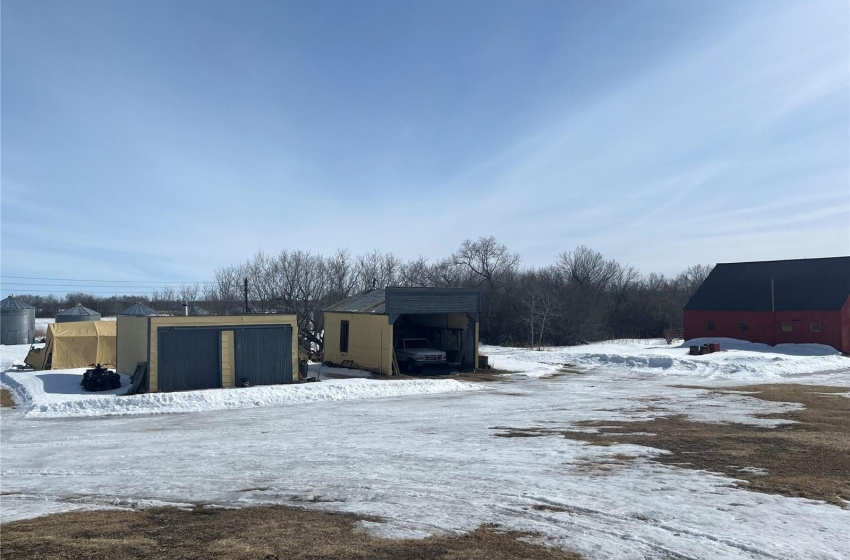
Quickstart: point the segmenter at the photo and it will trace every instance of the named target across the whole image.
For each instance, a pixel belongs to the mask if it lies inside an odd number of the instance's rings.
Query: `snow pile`
[[[550,348],[538,351],[488,346],[481,347],[481,352],[488,355],[494,367],[520,373],[525,376],[536,377],[553,374],[568,366],[587,368],[623,369],[636,373],[655,373],[712,379],[730,379],[738,381],[760,381],[779,380],[787,377],[824,371],[850,368],[850,361],[832,347],[818,344],[785,344],[773,346],[725,338],[689,340],[679,346],[669,346],[662,340],[619,340],[579,346]],[[721,352],[696,356],[689,355],[689,346],[705,344],[709,342],[720,342]]]
[[[437,380],[379,380],[357,379],[334,380],[308,384],[260,386],[247,388],[217,389],[171,393],[156,393],[125,396],[130,380],[122,375],[122,389],[87,394],[79,385],[84,369],[68,370],[5,372],[2,377],[3,384],[9,386],[23,404],[27,418],[54,418],[178,413],[302,404],[307,403],[382,398],[476,390],[474,385],[449,379]]]

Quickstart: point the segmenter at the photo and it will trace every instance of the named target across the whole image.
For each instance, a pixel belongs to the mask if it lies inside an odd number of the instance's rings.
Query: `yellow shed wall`
[[[116,350],[116,370],[127,375],[132,375],[138,362],[147,362],[148,317],[126,317],[118,316],[116,322],[117,335]]]
[[[354,362],[354,367],[387,375],[392,375],[392,348],[393,326],[389,324],[387,315],[377,315],[350,313],[337,313],[327,312],[324,317],[324,360],[339,364],[349,359]],[[349,321],[349,335],[348,352],[344,353],[340,352],[340,329],[341,321]]]
[[[233,331],[225,328],[231,326],[236,327],[244,325],[287,325],[292,327],[292,365],[293,379],[297,379],[298,371],[298,331],[296,315],[270,315],[215,316],[191,317],[180,316],[172,317],[150,317],[150,351],[149,376],[149,392],[158,392],[157,367],[158,363],[157,348],[157,328],[162,327],[187,327],[191,326],[214,327],[222,327],[224,331],[222,337],[222,386],[233,386],[233,374],[235,370],[235,350],[233,346]],[[229,348],[225,349],[226,333],[230,333]],[[229,375],[229,385],[225,384],[226,375]]]
[[[235,358],[234,335],[234,331],[221,331],[221,375],[222,387],[234,387],[235,365]]]

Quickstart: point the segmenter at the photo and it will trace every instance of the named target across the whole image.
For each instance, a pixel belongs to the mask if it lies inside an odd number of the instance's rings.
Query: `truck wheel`
[[[416,373],[416,363],[414,359],[409,357],[406,361],[406,368],[409,374],[410,373]]]

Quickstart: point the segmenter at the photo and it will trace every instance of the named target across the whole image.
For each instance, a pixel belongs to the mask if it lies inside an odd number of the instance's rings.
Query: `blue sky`
[[[2,275],[164,281],[207,281],[217,267],[241,261],[259,250],[303,249],[327,254],[346,246],[353,254],[379,249],[406,258],[447,256],[464,239],[492,235],[522,255],[526,267],[553,264],[559,253],[583,244],[646,272],[677,273],[689,264],[850,255],[850,7],[838,1],[586,2],[547,1],[413,2],[147,0],[143,2],[3,0],[2,19]],[[4,278],[3,293],[26,291]]]

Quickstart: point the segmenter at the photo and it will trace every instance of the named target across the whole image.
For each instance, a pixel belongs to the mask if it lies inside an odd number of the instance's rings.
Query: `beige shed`
[[[117,372],[132,375],[140,364],[147,364],[147,380],[138,389],[150,392],[161,392],[272,384],[292,383],[298,372],[298,333],[295,315],[260,314],[233,316],[145,316],[118,316],[117,321]]]
[[[343,300],[324,310],[324,360],[332,364],[354,367],[388,375],[405,367],[404,360],[394,360],[396,347],[401,340],[410,337],[427,340],[430,347],[446,353],[446,363],[432,369],[472,370],[478,367],[478,325],[480,309],[480,293],[477,289],[455,288],[412,288],[389,287],[370,290]]]

